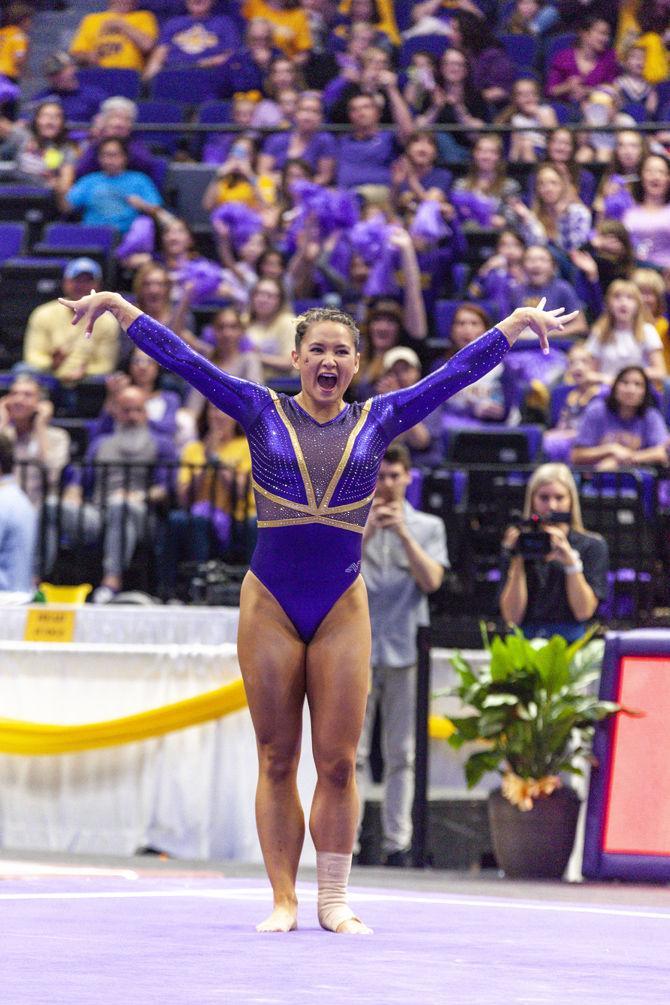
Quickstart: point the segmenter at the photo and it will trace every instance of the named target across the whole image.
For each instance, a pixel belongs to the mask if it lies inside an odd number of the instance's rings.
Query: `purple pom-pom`
[[[218,221],[222,222],[229,228],[232,245],[236,251],[244,245],[249,238],[263,229],[263,223],[259,214],[244,204],[237,202],[227,202],[216,208],[212,213],[210,218],[213,225]]]
[[[366,296],[378,296],[395,292],[396,286],[393,274],[396,258],[396,249],[391,246],[389,239],[395,228],[387,223],[384,216],[379,213],[368,219],[357,224],[351,229],[350,236],[351,246],[354,253],[358,255],[372,268],[363,290]]]
[[[177,274],[177,280],[180,285],[190,284],[191,288],[190,298],[192,303],[197,303],[213,298],[221,282],[222,272],[221,266],[204,258],[200,258],[189,262],[180,268]]]
[[[15,100],[20,96],[20,87],[2,75],[0,75],[0,104]]]
[[[635,201],[627,186],[626,180],[621,175],[613,174],[609,180],[609,185],[617,189],[604,197],[603,204],[603,213],[606,218],[617,220],[621,220],[627,210],[631,208],[635,205]]]
[[[442,215],[440,203],[436,200],[426,200],[420,204],[409,229],[411,234],[432,242],[437,242],[449,233],[449,229]]]
[[[354,226],[358,220],[360,214],[358,201],[356,197],[353,193],[342,190],[328,190],[331,214],[336,228],[343,229],[348,229]]]
[[[358,223],[351,229],[350,238],[353,251],[361,257],[368,265],[372,265],[380,256],[388,245],[388,242],[392,229],[382,214],[376,214],[367,220]]]
[[[135,254],[152,254],[155,247],[155,225],[153,220],[150,216],[141,215],[134,220],[125,236],[116,248],[114,252],[116,258],[121,260]]]
[[[498,200],[467,190],[461,190],[453,189],[450,198],[460,220],[474,222],[483,227],[490,227],[493,215],[498,205]]]
[[[359,218],[359,207],[355,196],[350,193],[331,190],[315,183],[304,180],[298,180],[290,186],[295,202],[295,213],[287,234],[287,242],[290,248],[295,248],[298,234],[303,230],[309,221],[318,228],[319,239],[324,240],[338,229],[346,230],[352,227]]]

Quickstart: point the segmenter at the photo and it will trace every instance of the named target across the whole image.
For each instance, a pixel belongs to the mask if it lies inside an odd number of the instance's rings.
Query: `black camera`
[[[515,554],[519,555],[525,560],[541,560],[552,550],[551,537],[542,527],[547,524],[570,523],[570,513],[553,512],[542,517],[536,514],[532,514],[529,520],[525,520],[519,525],[520,533],[515,549]]]

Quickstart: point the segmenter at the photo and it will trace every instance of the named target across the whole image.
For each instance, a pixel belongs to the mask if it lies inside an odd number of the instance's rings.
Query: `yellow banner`
[[[75,626],[75,610],[56,610],[45,607],[28,609],[24,633],[24,641],[31,642],[68,643],[73,641]]]
[[[51,756],[101,748],[141,741],[214,720],[248,707],[242,679],[238,679],[219,689],[148,711],[111,720],[79,725],[61,725],[26,722],[0,718],[0,754],[31,756]],[[431,739],[445,739],[454,731],[450,721],[439,716],[430,716],[428,726]]]
[[[216,719],[247,707],[243,681],[239,679],[221,688],[198,696],[141,713],[101,722],[68,726],[25,722],[0,718],[0,753],[31,756],[56,755],[106,747],[139,741]]]

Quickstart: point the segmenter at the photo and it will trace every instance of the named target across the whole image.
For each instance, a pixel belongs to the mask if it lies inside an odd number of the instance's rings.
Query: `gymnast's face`
[[[321,321],[314,324],[303,337],[299,352],[294,350],[292,354],[293,366],[299,371],[303,393],[321,403],[340,400],[359,367],[360,355],[356,350],[352,334],[344,324],[331,321]]]

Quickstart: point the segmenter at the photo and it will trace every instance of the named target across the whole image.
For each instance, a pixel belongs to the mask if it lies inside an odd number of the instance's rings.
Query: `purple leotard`
[[[336,417],[321,425],[290,397],[227,374],[199,355],[168,329],[143,314],[130,325],[127,333],[137,345],[166,368],[184,378],[214,404],[242,424],[250,446],[259,533],[250,568],[284,610],[305,643],[310,641],[327,613],[359,575],[363,530],[374,494],[378,471],[387,445],[402,432],[416,424],[452,394],[481,377],[500,362],[509,346],[503,334],[495,327],[450,359],[445,365],[411,387],[345,406]]]

